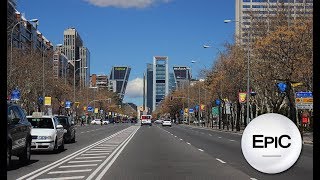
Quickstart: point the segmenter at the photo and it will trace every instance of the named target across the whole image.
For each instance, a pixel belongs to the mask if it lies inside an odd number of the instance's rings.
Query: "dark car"
[[[11,163],[11,156],[15,156],[19,157],[19,161],[24,164],[26,164],[30,161],[31,153],[31,140],[32,142],[31,129],[32,127],[30,122],[27,121],[26,115],[22,108],[18,105],[12,102],[7,101],[7,106],[7,167],[9,167]]]
[[[63,128],[67,130],[67,131],[64,135],[64,141],[67,142],[75,142],[76,135],[75,126],[71,118],[72,117],[61,115],[56,115],[55,118],[56,116],[58,120],[63,127]]]

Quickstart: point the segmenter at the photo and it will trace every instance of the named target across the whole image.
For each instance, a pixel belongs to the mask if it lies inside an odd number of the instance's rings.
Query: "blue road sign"
[[[192,108],[190,108],[189,111],[189,113],[194,113],[194,109]]]
[[[277,83],[277,86],[280,91],[281,92],[285,92],[287,88],[287,84],[282,82],[278,82],[280,83]]]
[[[16,101],[20,100],[20,91],[17,89],[16,89],[12,91],[11,96],[11,100]]]
[[[296,92],[296,98],[312,98],[313,97],[312,92]]]
[[[41,105],[43,102],[43,97],[41,95],[38,99],[38,101]]]
[[[87,111],[92,112],[94,111],[93,107],[89,106],[87,107]]]
[[[220,105],[221,103],[222,102],[218,99],[216,100],[215,101],[216,105]]]
[[[70,108],[71,106],[71,102],[70,101],[66,101],[65,104],[65,108]]]

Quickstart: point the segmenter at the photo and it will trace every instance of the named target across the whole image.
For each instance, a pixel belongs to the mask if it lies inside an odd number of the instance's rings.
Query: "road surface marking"
[[[227,163],[225,162],[220,159],[217,158],[215,159],[222,163]]]
[[[93,157],[78,157],[74,159],[91,159],[100,158],[104,158],[107,156],[97,156]]]
[[[86,160],[84,161],[70,161],[67,163],[81,163],[94,162],[99,162],[103,160]]]
[[[178,136],[173,136],[176,137]]]
[[[95,179],[100,180],[108,170],[117,158],[119,155],[130,141],[138,130],[139,130],[140,127],[139,127],[134,130],[133,131],[129,136],[129,137],[124,140],[115,150],[98,168],[88,177],[87,176],[87,180]],[[104,168],[97,177],[95,177],[96,175],[103,167],[105,167]],[[110,158],[112,160],[109,162]]]
[[[27,179],[25,178],[32,179],[33,179],[59,166],[64,163],[69,161],[75,157],[79,156],[81,154],[86,151],[87,151],[93,147],[94,147],[101,144],[102,143],[104,143],[109,140],[124,132],[132,129],[132,127],[128,127],[113,134],[101,140],[94,143],[79,150],[58,160],[54,162],[36,170],[17,179],[18,180]]]
[[[70,177],[64,177],[56,178],[52,178],[38,179],[39,180],[65,180],[78,179],[82,179],[86,176],[74,176]]]
[[[171,135],[173,135],[172,132]]]
[[[203,152],[205,150],[199,149],[198,150]]]
[[[258,180],[255,178],[249,178],[252,180]]]
[[[90,150],[85,153],[104,153],[111,152],[113,151],[99,150]]]
[[[88,172],[92,170],[93,169],[79,169],[81,170],[76,170],[62,171],[52,171],[47,174],[55,174],[68,173],[83,172]]]
[[[192,145],[188,142],[187,143],[188,145]]]
[[[209,136],[212,136],[210,133]]]
[[[180,138],[181,141],[184,140]]]
[[[89,153],[85,153],[87,154],[81,154],[81,156],[90,156],[103,155],[107,155],[110,153],[93,153],[95,154]]]
[[[221,138],[223,137],[219,137],[217,138]]]
[[[83,133],[85,132],[80,132]]]
[[[97,166],[97,164],[82,164],[80,165],[73,165],[61,166],[58,168],[66,168],[79,167],[92,166]]]
[[[204,134],[202,131],[201,134]]]
[[[236,141],[231,139],[230,139],[229,141]]]

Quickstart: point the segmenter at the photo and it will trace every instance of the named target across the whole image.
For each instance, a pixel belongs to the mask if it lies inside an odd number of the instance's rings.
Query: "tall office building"
[[[169,72],[169,93],[175,90],[176,88],[176,81],[174,75],[174,73],[173,72]]]
[[[104,74],[92,74],[90,77],[90,87],[97,87],[101,89],[108,89],[108,76]]]
[[[148,63],[147,65],[147,69],[145,75],[145,89],[144,87],[145,94],[144,92],[145,98],[145,109],[150,109],[150,112],[154,111],[153,110],[153,65],[152,63]]]
[[[74,65],[76,72],[76,85],[79,85],[80,76],[80,71],[78,70],[77,69],[81,67],[81,62],[75,60],[81,59],[80,58],[80,47],[84,46],[83,45],[83,42],[79,34],[75,28],[69,28],[64,31],[64,45],[63,43],[64,50],[64,54],[67,56],[70,63]]]
[[[80,67],[86,67],[88,68],[83,68],[79,69],[80,73],[80,86],[85,87],[89,86],[90,82],[90,52],[87,47],[82,46],[79,50],[80,54],[80,56],[79,56],[81,60],[80,63]]]
[[[158,106],[168,93],[169,91],[169,81],[168,62],[168,57],[166,56],[154,56],[153,59],[153,108],[152,106],[153,111],[155,110],[157,106]]]
[[[127,66],[113,66],[110,74],[109,83],[109,90],[114,92],[118,93],[121,100],[123,100],[126,89],[128,82],[129,77],[131,69],[131,67]]]
[[[175,66],[173,67],[175,82],[176,80],[176,88],[179,89],[183,89],[188,87],[190,83],[191,77],[190,68],[185,66]]]
[[[242,44],[248,42],[248,35],[252,22],[251,22],[255,17],[259,17],[258,19],[263,22],[266,23],[267,29],[272,25],[272,17],[280,10],[287,12],[286,15],[288,19],[288,25],[292,19],[303,16],[311,16],[313,11],[313,0],[235,0],[235,20],[236,24],[235,28],[237,37],[240,39]],[[255,32],[250,32],[252,38],[260,33]]]
[[[68,59],[64,54],[59,51],[59,49],[56,49],[53,55],[53,74],[54,78],[58,79],[59,78],[63,79],[66,84],[67,81],[67,73],[68,63]]]

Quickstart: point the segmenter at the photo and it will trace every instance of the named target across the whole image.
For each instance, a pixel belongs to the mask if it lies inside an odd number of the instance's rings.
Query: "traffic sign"
[[[189,111],[189,113],[194,113],[194,109],[192,108],[190,108]]]
[[[312,98],[313,97],[312,92],[296,92],[296,98],[309,98],[307,97]]]
[[[71,106],[71,102],[70,101],[66,101],[65,104],[65,108],[70,108]]]
[[[313,109],[313,104],[296,104],[296,108],[299,109]]]
[[[12,101],[16,101],[20,100],[20,91],[17,89],[16,89],[12,91],[11,95],[11,99]]]
[[[93,107],[89,106],[87,108],[88,113],[89,112],[93,112]]]

